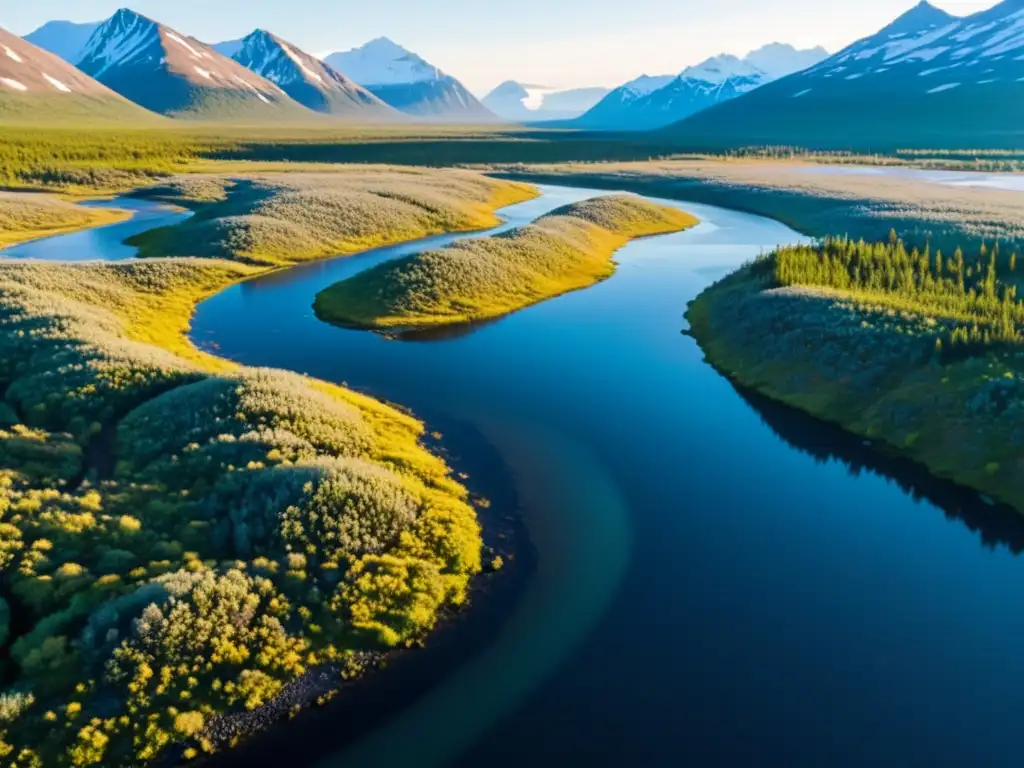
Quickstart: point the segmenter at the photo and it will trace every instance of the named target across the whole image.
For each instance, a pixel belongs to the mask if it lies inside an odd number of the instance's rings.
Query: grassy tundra
[[[634,238],[683,230],[697,223],[696,218],[672,208],[656,205],[635,197],[622,195],[596,198],[561,208],[527,226],[489,238],[463,240],[446,247],[381,265],[328,288],[318,295],[314,306],[319,317],[327,321],[370,328],[409,328],[468,322],[500,316],[563,293],[592,285],[614,273],[613,253]]]
[[[146,195],[193,208],[196,215],[179,224],[144,234],[133,240],[143,256],[189,256],[223,258],[266,267],[281,266],[338,254],[344,254],[441,233],[482,229],[498,224],[495,209],[535,197],[536,191],[528,185],[491,180],[472,172],[349,166],[336,169],[332,174],[305,172],[238,177],[204,175],[184,177],[145,191]]]
[[[6,766],[136,765],[196,756],[231,744],[240,713],[268,711],[265,722],[327,692],[319,681],[324,671],[334,686],[359,673],[369,653],[418,642],[433,628],[441,611],[466,601],[468,581],[481,567],[481,531],[464,488],[452,479],[447,465],[420,445],[424,425],[406,414],[346,389],[289,373],[240,367],[195,351],[184,336],[196,301],[288,258],[286,251],[263,247],[264,259],[174,258],[87,264],[12,262],[0,265],[0,535],[0,675],[0,756]],[[417,236],[442,226],[492,222],[490,205],[528,192],[518,185],[442,172],[404,174],[403,208],[379,197],[385,221],[395,221],[399,236]],[[236,185],[202,179],[196,184],[162,190],[165,195],[229,202]],[[368,220],[352,231],[368,231],[377,219],[372,205],[343,209]]]
[[[746,386],[863,435],[921,463],[938,475],[971,486],[1024,512],[1024,334],[1024,309],[1016,297],[1016,257],[984,249],[971,253],[908,249],[893,235],[889,242],[869,244],[836,237],[812,246],[782,247],[712,286],[691,303],[687,315],[694,336],[713,365]]]
[[[507,176],[519,180],[626,190],[662,197],[719,205],[773,218],[815,238],[842,234],[871,241],[883,241],[894,228],[906,242],[923,247],[926,241],[950,253],[958,246],[974,251],[984,242],[1002,241],[1004,254],[1024,248],[1024,200],[1018,192],[988,188],[945,185],[892,175],[845,173],[840,174],[820,173],[816,164],[786,161],[705,158],[682,161],[634,163],[572,164],[506,168]]]
[[[124,221],[128,216],[127,212],[108,209],[92,209],[79,206],[64,200],[36,194],[32,195],[0,192],[0,249],[24,241]]]

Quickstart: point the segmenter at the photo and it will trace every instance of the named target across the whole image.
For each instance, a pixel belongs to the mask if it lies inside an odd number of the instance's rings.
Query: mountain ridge
[[[288,96],[309,109],[319,113],[362,120],[394,121],[400,118],[400,114],[377,97],[324,62],[268,31],[257,29],[244,38],[232,58],[243,66],[280,87]]]
[[[81,70],[137,104],[160,114],[182,118],[205,119],[241,118],[259,120],[296,120],[316,116],[293,100],[279,87],[219,53],[208,45],[127,8],[122,8],[97,28],[89,39],[78,66]]]
[[[964,17],[955,17],[925,2],[910,8],[876,33],[856,41],[815,66],[762,87],[733,102],[722,104],[671,126],[668,131],[694,148],[788,143],[817,148],[848,148],[908,146],[1016,146],[1024,137],[1024,88],[1024,1],[1006,0],[993,7]]]
[[[736,98],[798,68],[814,64],[828,54],[822,47],[800,50],[782,43],[772,43],[750,52],[743,58],[730,54],[719,54],[686,68],[677,76],[643,76],[615,89],[584,115],[567,123],[567,127],[601,130],[650,130],[663,127],[722,102]],[[767,71],[753,62],[759,59],[772,72]]]

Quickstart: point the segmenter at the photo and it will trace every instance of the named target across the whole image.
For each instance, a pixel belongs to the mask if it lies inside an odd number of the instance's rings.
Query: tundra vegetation
[[[282,371],[242,368],[194,350],[184,337],[194,305],[201,298],[288,259],[277,240],[259,240],[262,259],[220,243],[203,258],[157,258],[115,263],[0,262],[0,632],[0,763],[13,766],[125,766],[192,758],[228,745],[238,732],[233,721],[273,705],[283,690],[298,704],[320,696],[323,673],[338,683],[360,672],[371,654],[420,642],[446,610],[465,602],[470,578],[481,570],[481,530],[467,494],[443,461],[420,445],[424,426],[412,417],[350,390]],[[397,196],[357,192],[354,179],[337,177],[345,193],[333,198],[326,183],[311,184],[328,206],[317,211],[367,220],[310,235],[309,243],[358,248],[375,225],[393,225],[396,240],[451,227],[493,224],[493,205],[533,193],[522,186],[457,172],[363,170],[360,183],[367,189],[375,172],[382,188],[401,188]],[[189,199],[200,210],[230,202],[237,189],[266,201],[296,194],[297,175],[286,184],[203,179],[171,184],[157,194]],[[299,221],[314,201],[304,197],[274,211],[284,220]],[[310,696],[292,694],[309,680]]]
[[[895,164],[962,170],[1017,170],[1024,166],[1024,151],[992,150],[886,150],[886,154],[811,153],[792,147],[763,147],[730,151],[724,155],[695,155],[668,135],[657,133],[613,134],[511,127],[397,125],[383,126],[332,125],[316,127],[182,123],[164,119],[155,124],[89,125],[86,131],[81,121],[50,121],[37,125],[0,124],[0,187],[46,189],[77,196],[122,192],[177,174],[189,172],[245,173],[287,169],[324,169],[340,163],[383,163],[419,166],[487,165],[516,163],[551,164],[576,162],[574,173],[605,173],[610,161],[630,161],[633,168],[645,167],[650,159],[684,158],[693,163],[730,160],[733,167],[738,158],[785,159],[817,164]]]
[[[892,232],[888,241],[876,243],[829,237],[813,245],[783,247],[762,257],[706,290],[691,303],[687,315],[694,334],[711,363],[740,383],[876,441],[927,466],[934,473],[974,488],[1024,512],[1024,308],[1016,297],[1017,255],[982,245],[973,253],[909,248]]]
[[[61,199],[37,194],[31,195],[0,192],[0,249],[25,240],[39,238],[122,221],[129,215],[125,212],[111,209],[86,208]]]
[[[586,287],[610,276],[614,272],[613,253],[634,238],[683,230],[698,223],[690,214],[628,195],[598,197],[560,208],[521,228],[487,238],[461,240],[446,247],[386,263],[331,286],[316,296],[315,311],[325,321],[371,328],[411,328],[476,321],[497,317],[552,297]]]
[[[481,229],[498,224],[494,209],[535,197],[537,190],[524,184],[496,181],[468,171],[435,171],[355,166],[328,173],[289,173],[237,178],[203,175],[183,177],[146,190],[143,194],[193,208],[196,214],[178,225],[145,233],[131,241],[140,247],[140,256],[185,256],[223,258],[266,267],[282,266],[341,253],[348,253],[440,233]]]
[[[923,247],[927,243],[950,253],[958,246],[974,251],[984,242],[999,241],[1006,253],[1024,248],[1024,202],[1019,192],[990,188],[940,184],[893,174],[845,172],[825,174],[817,163],[734,158],[702,159],[637,163],[571,164],[507,167],[503,175],[520,180],[634,191],[648,195],[718,205],[776,219],[809,236],[820,238],[840,234],[869,241],[884,241],[892,228],[909,244]]]

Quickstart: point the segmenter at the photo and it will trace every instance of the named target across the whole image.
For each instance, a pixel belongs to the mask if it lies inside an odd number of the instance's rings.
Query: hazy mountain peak
[[[749,62],[730,54],[719,54],[687,68],[681,73],[681,77],[694,79],[715,84],[719,84],[731,77],[744,76],[757,76],[764,75],[764,72]]]
[[[773,42],[751,51],[745,56],[744,60],[769,76],[770,79],[776,79],[812,66],[827,58],[829,54],[827,50],[820,46],[808,49],[798,49],[791,45],[783,43]]]
[[[375,55],[398,57],[410,55],[410,51],[387,37],[382,36],[369,41],[359,48],[365,52],[373,53]]]
[[[380,37],[351,50],[331,54],[324,60],[333,67],[361,85],[369,86],[402,84],[438,80],[444,77],[444,73],[420,57],[385,37]]]
[[[637,94],[646,94],[659,89],[667,85],[675,79],[677,75],[662,75],[652,76],[644,74],[639,77],[624,84],[622,87],[631,91]]]
[[[499,85],[483,99],[483,104],[498,116],[508,120],[523,122],[530,122],[572,119],[581,115],[593,106],[609,92],[609,88],[599,87],[571,88],[567,89],[508,80]]]
[[[62,20],[55,20],[46,23],[25,37],[28,42],[52,53],[72,64],[77,64],[88,41],[94,31],[102,22],[93,22],[79,23]]]

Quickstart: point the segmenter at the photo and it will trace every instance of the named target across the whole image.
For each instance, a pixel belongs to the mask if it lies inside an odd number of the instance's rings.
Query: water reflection
[[[978,535],[985,546],[991,549],[1001,546],[1018,555],[1024,552],[1024,516],[1008,505],[988,503],[974,490],[934,476],[923,465],[905,458],[885,454],[871,443],[830,423],[814,418],[799,410],[766,397],[734,383],[737,393],[760,416],[761,420],[789,445],[811,456],[820,463],[839,462],[845,464],[851,476],[858,477],[864,473],[872,473],[892,481],[916,501],[929,503],[942,510],[948,519],[956,520]]]
[[[0,257],[69,262],[94,261],[116,261],[134,258],[137,254],[137,248],[123,242],[131,237],[156,228],[170,226],[191,217],[192,213],[163,203],[131,198],[119,198],[115,200],[86,202],[81,205],[88,208],[117,209],[132,211],[132,217],[125,221],[100,227],[28,241],[0,251]]]

